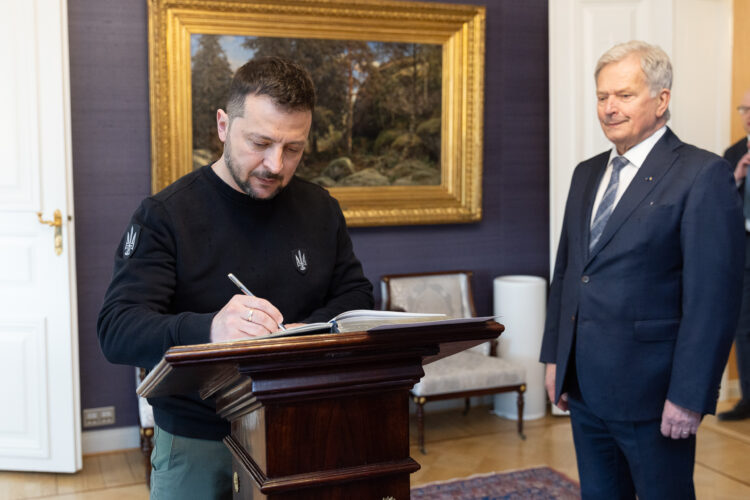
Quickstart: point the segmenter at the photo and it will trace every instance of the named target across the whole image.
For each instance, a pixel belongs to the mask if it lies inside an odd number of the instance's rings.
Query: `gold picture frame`
[[[374,0],[149,0],[149,52],[152,164],[152,189],[155,193],[192,170],[191,75],[191,36],[197,34],[326,39],[438,44],[442,46],[442,94],[440,156],[440,185],[331,187],[330,192],[339,201],[349,226],[365,226],[475,222],[481,219],[481,197],[483,134],[485,7],[477,6]]]

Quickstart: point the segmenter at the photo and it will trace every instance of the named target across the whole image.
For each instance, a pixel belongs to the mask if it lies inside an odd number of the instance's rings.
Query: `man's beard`
[[[250,177],[254,177],[266,180],[278,180],[279,184],[278,188],[265,198],[260,196],[252,186],[249,178],[243,179],[239,170],[232,161],[230,153],[231,149],[225,145],[224,160],[227,167],[233,179],[240,189],[251,198],[261,200],[270,200],[280,193],[283,189],[283,177],[278,174],[274,174],[263,169],[259,172],[257,168],[250,173]]]

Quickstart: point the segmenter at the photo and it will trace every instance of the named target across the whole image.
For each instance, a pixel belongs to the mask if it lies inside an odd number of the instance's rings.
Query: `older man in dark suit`
[[[570,411],[583,499],[591,499],[685,499],[694,498],[693,474],[696,432],[702,416],[715,411],[721,374],[727,359],[739,312],[744,252],[742,209],[729,164],[716,155],[681,142],[667,126],[673,68],[663,50],[640,41],[614,46],[599,59],[595,72],[598,115],[604,133],[615,147],[578,165],[573,174],[551,287],[541,358],[546,365],[546,387],[552,401]]]
[[[750,88],[745,93],[740,104],[737,109],[742,119],[744,129],[747,135],[728,148],[724,153],[724,157],[734,168],[734,176],[740,193],[744,199],[744,210],[746,234],[746,250],[741,312],[735,340],[735,349],[740,381],[741,399],[733,409],[718,414],[719,420],[740,420],[750,418],[750,192],[750,183],[745,182],[750,164],[750,155],[748,151],[750,144]]]

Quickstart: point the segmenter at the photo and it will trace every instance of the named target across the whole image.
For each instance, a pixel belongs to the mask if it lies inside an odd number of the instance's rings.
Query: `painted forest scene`
[[[279,56],[295,61],[310,72],[318,95],[305,154],[295,175],[329,188],[334,187],[413,185],[439,185],[441,181],[440,154],[441,150],[442,46],[430,44],[235,36],[198,34],[191,37],[191,68],[193,169],[214,162],[223,150],[216,131],[216,109],[225,109],[225,101],[234,70],[255,56]]]

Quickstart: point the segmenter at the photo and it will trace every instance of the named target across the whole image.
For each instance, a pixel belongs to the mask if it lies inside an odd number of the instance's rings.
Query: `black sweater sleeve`
[[[117,250],[112,281],[106,293],[97,324],[98,336],[104,355],[111,362],[150,368],[156,364],[170,346],[192,344],[209,342],[210,325],[215,313],[170,312],[170,303],[176,287],[176,247],[173,229],[169,216],[160,202],[152,198],[147,198],[136,211]],[[134,247],[128,255],[125,248],[129,237],[131,246],[135,236]]]

